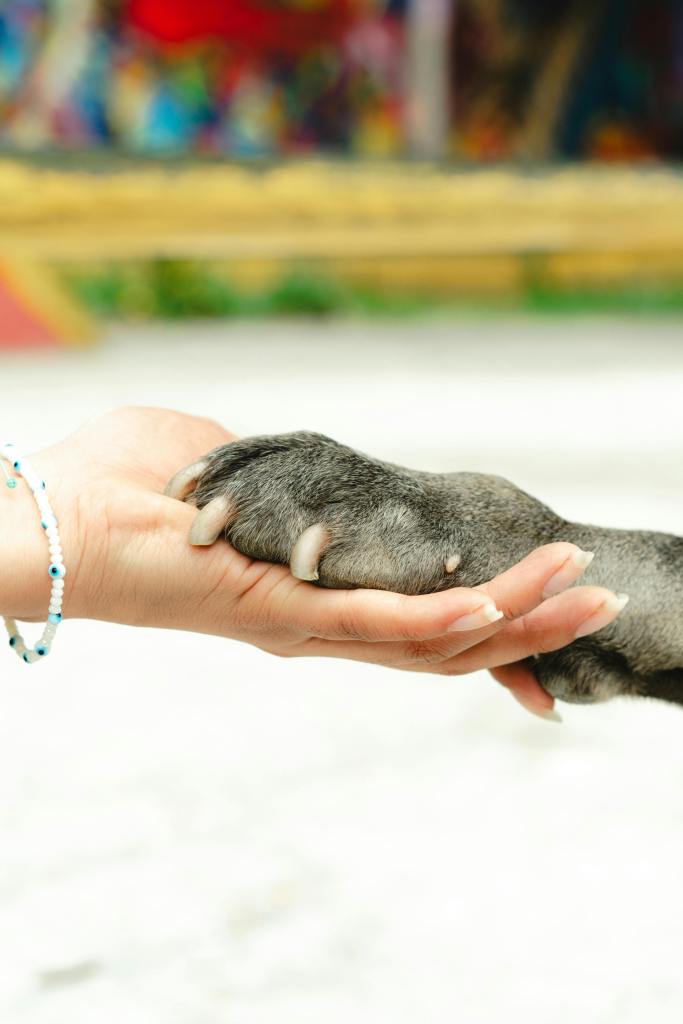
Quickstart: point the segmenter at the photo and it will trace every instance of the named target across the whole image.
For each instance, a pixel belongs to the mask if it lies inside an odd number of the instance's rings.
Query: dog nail
[[[208,460],[200,460],[186,467],[174,475],[165,488],[163,494],[174,499],[183,500],[193,491],[199,478],[208,466]]]
[[[190,544],[197,546],[210,546],[216,541],[230,521],[234,507],[228,496],[219,496],[207,504],[197,515],[192,525],[189,536]]]
[[[487,626],[503,618],[503,612],[497,609],[493,602],[488,602],[475,611],[464,615],[455,620],[448,628],[446,632],[474,630]]]
[[[451,573],[455,571],[459,565],[461,560],[461,556],[459,554],[455,554],[448,557],[445,562],[444,565],[445,570],[447,573]]]
[[[290,571],[294,577],[302,580],[313,581],[319,579],[318,568],[319,561],[323,551],[329,542],[330,536],[328,531],[322,524],[318,523],[306,529],[299,538],[292,551],[290,558]]]
[[[602,628],[610,623],[623,609],[629,601],[629,596],[625,594],[612,595],[602,604],[598,610],[594,613],[579,626],[575,634],[575,638],[579,638],[590,634]]]
[[[541,595],[546,598],[559,594],[579,578],[594,558],[594,552],[577,549],[550,578],[546,583]]]

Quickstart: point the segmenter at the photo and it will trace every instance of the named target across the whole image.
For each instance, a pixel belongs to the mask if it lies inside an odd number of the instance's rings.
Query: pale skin
[[[572,641],[580,629],[592,632],[610,623],[620,610],[612,592],[599,587],[576,586],[547,598],[543,593],[574,582],[582,572],[578,547],[558,542],[538,549],[500,576],[476,589],[457,588],[431,595],[409,596],[370,590],[326,590],[292,577],[288,567],[250,560],[222,541],[208,547],[192,547],[187,538],[197,510],[161,493],[172,474],[235,436],[212,420],[163,409],[124,408],[101,417],[65,440],[30,457],[44,479],[59,522],[67,572],[63,618],[92,618],[133,625],[179,629],[240,639],[278,656],[340,657],[418,672],[454,677],[485,668],[531,712],[553,718],[553,699],[539,686],[525,661],[536,653],[559,649]],[[29,490],[21,485],[12,491],[0,486],[0,566],[0,611],[22,621],[43,621],[49,601],[46,543]],[[504,615],[491,623],[491,604]]]

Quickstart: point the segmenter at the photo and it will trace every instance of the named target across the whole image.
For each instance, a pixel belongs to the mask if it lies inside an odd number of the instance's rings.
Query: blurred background
[[[531,0],[221,0],[8,0],[0,5],[0,368],[4,433],[36,450],[118,403],[165,405],[215,417],[240,434],[313,429],[392,461],[432,470],[468,469],[501,473],[572,519],[681,533],[683,451],[683,6],[671,0],[545,4]],[[647,702],[563,708],[563,727],[533,720],[483,673],[450,682],[343,662],[281,661],[231,641],[72,621],[49,662],[32,671],[6,656],[0,682],[0,1018],[10,1024],[305,1024],[309,1022],[519,1024],[678,1024],[683,1012],[682,949],[683,757],[678,709]]]

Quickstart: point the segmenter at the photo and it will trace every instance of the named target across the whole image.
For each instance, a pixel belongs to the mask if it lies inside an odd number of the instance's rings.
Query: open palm
[[[367,590],[325,590],[293,578],[287,567],[248,559],[223,542],[208,548],[193,548],[186,539],[196,510],[160,493],[175,471],[235,436],[211,420],[163,409],[126,408],[105,415],[34,458],[45,476],[59,518],[69,575],[64,607],[65,617],[87,617],[138,625],[182,629],[240,639],[275,654],[342,657],[422,672],[455,675],[487,668],[530,709],[546,715],[554,705],[523,661],[535,653],[557,649],[572,641],[579,625],[589,619],[597,630],[615,616],[609,605],[610,592],[598,587],[577,587],[544,600],[545,583],[577,552],[575,546],[561,542],[540,548],[504,574],[477,589],[456,588],[432,595],[410,596]],[[500,620],[474,629],[457,627],[491,601],[505,614]]]

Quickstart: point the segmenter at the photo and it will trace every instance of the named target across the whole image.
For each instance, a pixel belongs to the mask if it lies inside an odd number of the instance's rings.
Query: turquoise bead
[[[51,623],[58,624],[62,621],[62,617],[61,613],[50,613],[47,620]]]
[[[14,479],[8,479],[6,483],[6,486],[11,489],[12,489],[16,488],[18,482]]]
[[[35,652],[38,656],[42,657],[46,656],[49,652],[49,647],[45,645],[40,644],[35,647]]]

